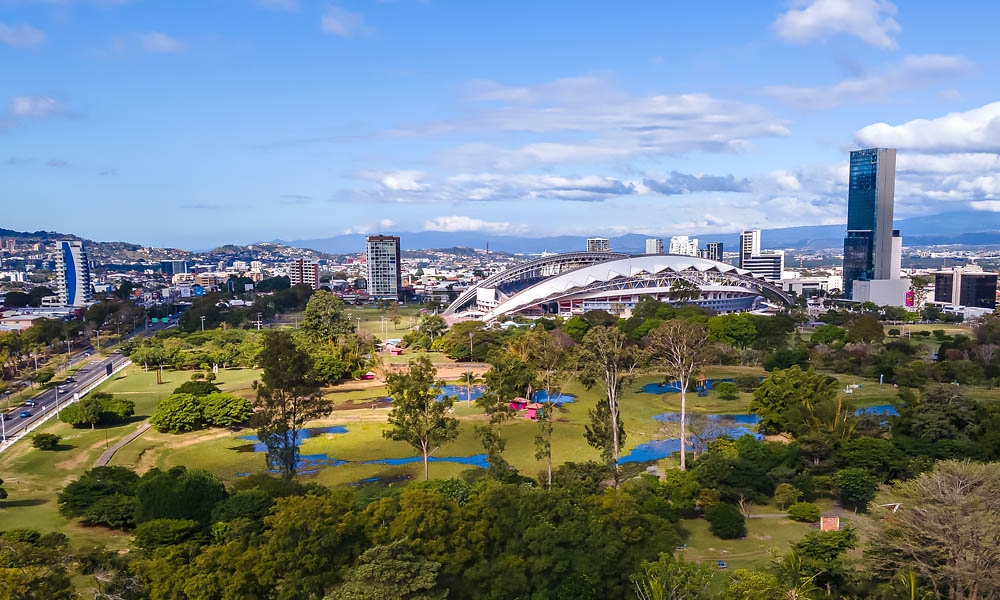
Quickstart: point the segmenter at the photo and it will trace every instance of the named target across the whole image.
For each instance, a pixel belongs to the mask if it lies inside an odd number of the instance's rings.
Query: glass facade
[[[844,260],[843,265],[844,297],[851,298],[853,294],[853,282],[859,280],[887,279],[898,276],[898,270],[894,274],[891,262],[892,244],[892,216],[894,197],[895,151],[890,149],[871,148],[851,152],[849,177],[847,233],[844,242]]]

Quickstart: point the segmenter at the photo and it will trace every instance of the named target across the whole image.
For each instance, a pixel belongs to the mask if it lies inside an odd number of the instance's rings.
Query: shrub
[[[204,381],[189,381],[182,384],[172,392],[175,394],[190,394],[196,396],[204,396],[222,391],[217,386],[210,382]]]
[[[901,331],[897,328],[891,328],[887,331],[888,335],[892,337],[896,337],[900,335]]]
[[[740,374],[735,377],[734,380],[737,387],[742,391],[748,393],[752,393],[761,383],[759,376],[747,374]]]
[[[159,431],[177,433],[196,430],[202,428],[204,419],[200,399],[189,393],[174,393],[163,399],[159,404],[150,419],[151,424],[156,427]]]
[[[878,484],[877,478],[864,468],[848,468],[837,472],[835,476],[835,481],[840,499],[845,503],[850,505],[857,511],[865,511],[869,503],[874,499]]]
[[[36,448],[42,450],[53,450],[57,449],[62,437],[56,434],[44,433],[37,433],[32,436],[32,445]]]
[[[138,526],[135,531],[136,545],[145,552],[150,553],[157,548],[167,546],[176,545],[192,537],[199,530],[199,523],[194,520],[161,518],[148,521]]]
[[[208,424],[218,427],[228,427],[245,423],[249,420],[253,412],[252,406],[249,400],[229,393],[219,392],[198,399],[201,404],[204,421]]]
[[[803,492],[794,486],[788,483],[782,483],[777,486],[774,495],[774,499],[776,504],[779,509],[783,509],[797,502],[802,497]]]
[[[705,512],[705,517],[709,524],[711,532],[718,537],[724,539],[733,539],[745,536],[746,532],[745,518],[735,506],[725,503],[718,503],[708,508]]]
[[[720,382],[714,387],[720,399],[725,400],[734,400],[738,398],[739,393],[739,389],[736,383],[732,382]]]
[[[818,508],[815,504],[808,502],[798,502],[788,507],[788,517],[793,520],[802,522],[813,523],[818,521],[820,517],[820,513]]]

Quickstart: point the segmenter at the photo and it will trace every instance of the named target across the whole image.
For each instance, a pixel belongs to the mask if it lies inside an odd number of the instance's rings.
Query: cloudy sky
[[[685,2],[533,2],[237,0],[0,0],[0,228],[64,230],[89,237],[196,248],[229,242],[326,237],[346,232],[481,231],[486,235],[614,234],[632,231],[663,236],[844,222],[848,151],[875,145],[898,148],[896,218],[968,209],[1000,211],[1000,71],[995,39],[1000,3],[973,1],[806,0]]]

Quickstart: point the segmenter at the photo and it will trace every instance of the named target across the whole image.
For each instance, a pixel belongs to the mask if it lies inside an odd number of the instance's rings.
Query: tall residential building
[[[690,238],[687,236],[673,236],[670,240],[668,254],[697,256],[699,240],[696,238]]]
[[[610,252],[611,250],[609,238],[588,238],[586,244],[587,252]]]
[[[63,306],[78,307],[86,306],[93,301],[89,260],[82,242],[78,241],[61,241],[57,243],[55,260],[59,301]]]
[[[746,230],[741,233],[740,240],[740,253],[738,263],[739,268],[748,269],[744,265],[744,261],[748,260],[754,255],[760,254],[761,246],[761,229],[754,229],[752,230]]]
[[[303,259],[298,259],[288,265],[287,268],[289,279],[292,286],[303,284],[309,285],[314,290],[318,290],[320,282],[319,273],[319,263],[307,261]]]
[[[663,254],[663,241],[664,240],[660,239],[649,238],[645,240],[645,254],[650,255],[659,254]]]
[[[964,267],[958,266],[948,270],[935,272],[935,283],[934,302],[957,306],[991,309],[996,308],[997,274],[984,272],[975,267]]]
[[[367,237],[367,280],[369,296],[373,298],[399,300],[402,285],[401,268],[400,237],[396,236],[383,236],[379,235]]]
[[[178,274],[188,273],[188,265],[187,261],[179,260],[166,260],[164,261],[160,261],[161,274],[171,276]]]
[[[708,259],[721,262],[723,259],[723,242],[707,242],[704,257]]]
[[[847,232],[844,242],[843,272],[844,276],[844,296],[853,299],[853,281],[885,280],[899,278],[898,271],[893,274],[893,230],[894,186],[896,151],[888,148],[871,148],[850,152]]]

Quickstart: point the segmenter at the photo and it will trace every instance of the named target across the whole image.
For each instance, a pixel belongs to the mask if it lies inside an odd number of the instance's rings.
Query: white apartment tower
[[[609,238],[588,238],[586,243],[587,251],[590,252],[610,252],[611,250]]]
[[[386,236],[378,235],[367,237],[367,279],[369,296],[378,299],[384,299],[399,300],[402,286],[401,269],[400,237],[396,236]]]
[[[650,255],[654,255],[663,254],[663,240],[661,239],[650,238],[645,240],[645,254]]]
[[[674,236],[670,238],[669,253],[677,255],[697,256],[698,252],[699,239],[686,236]]]
[[[315,262],[310,262],[303,259],[298,259],[287,266],[290,283],[291,286],[302,284],[308,285],[314,290],[318,290],[320,282],[319,273],[319,264]]]

